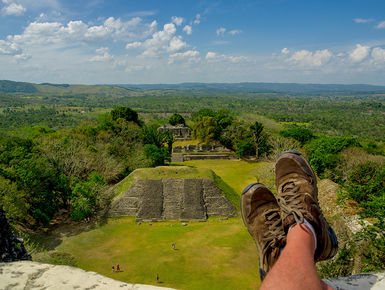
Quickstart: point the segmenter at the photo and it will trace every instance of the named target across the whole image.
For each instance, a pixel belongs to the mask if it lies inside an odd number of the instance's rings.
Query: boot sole
[[[252,183],[246,186],[242,192],[241,199],[240,210],[241,208],[241,214],[243,222],[247,229],[247,224],[244,218],[242,204],[243,204],[242,201],[244,194],[248,191],[254,186],[256,185],[260,185],[264,186],[263,184],[256,182],[257,183]],[[259,252],[258,259],[258,263],[260,278],[262,282],[266,275],[266,271],[264,271],[261,267],[261,260],[260,254],[261,250],[260,250],[258,245],[253,238],[253,239],[257,246]]]
[[[334,257],[338,250],[338,240],[336,235],[333,229],[328,223],[325,218],[325,221],[328,228],[328,233],[331,243],[332,248],[329,254],[325,260],[329,259],[333,257]],[[301,159],[305,162],[310,169],[311,169],[314,180],[315,186],[317,185],[317,182],[315,173],[307,159],[299,152],[295,150],[288,150],[284,152],[278,157],[277,162],[280,158],[280,157],[287,153],[295,154],[295,155],[303,157]],[[317,200],[318,198],[318,189],[317,191]]]

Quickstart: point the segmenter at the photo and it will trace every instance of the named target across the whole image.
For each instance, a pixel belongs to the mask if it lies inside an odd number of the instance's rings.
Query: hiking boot
[[[298,151],[285,151],[278,159],[276,163],[276,184],[278,192],[278,202],[281,209],[281,216],[285,233],[288,231],[290,226],[299,223],[303,223],[305,219],[312,225],[316,233],[317,239],[317,247],[314,258],[316,262],[329,259],[335,255],[338,249],[338,244],[336,235],[325,219],[318,202],[318,197],[317,182],[315,174],[307,160]]]
[[[254,183],[249,185],[243,190],[241,200],[241,213],[243,221],[249,232],[253,238],[257,246],[259,254],[259,269],[261,280],[261,282],[278,258],[280,253],[281,248],[283,248],[286,242],[285,234],[282,225],[280,214],[280,210],[276,199],[269,189],[262,184],[258,183]]]

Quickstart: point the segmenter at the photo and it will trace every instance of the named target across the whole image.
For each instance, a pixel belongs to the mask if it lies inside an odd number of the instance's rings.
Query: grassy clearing
[[[180,141],[176,141],[173,143],[173,147],[178,146],[193,145],[204,144],[202,143],[198,140],[194,139],[195,140],[188,140]]]
[[[159,286],[166,286],[181,289],[254,289],[260,284],[257,266],[257,251],[253,242],[239,218],[234,218],[222,221],[218,218],[211,218],[206,222],[202,223],[196,222],[183,226],[176,221],[149,224],[145,223],[138,225],[132,217],[128,218],[109,219],[107,223],[91,231],[85,232],[73,237],[66,238],[55,250],[76,257],[76,265],[81,268],[99,273],[106,276],[123,281],[134,283],[156,284],[156,274],[159,274],[161,282]],[[116,264],[120,265],[122,272],[118,273],[112,272],[111,267]],[[177,251],[172,249],[172,243],[176,244]]]

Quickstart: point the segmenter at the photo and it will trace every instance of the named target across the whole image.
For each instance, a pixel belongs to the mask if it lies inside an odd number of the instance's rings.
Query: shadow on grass
[[[50,226],[47,228],[41,229],[30,235],[31,241],[38,244],[41,251],[52,251],[62,243],[63,239],[68,237],[75,236],[81,233],[87,232],[95,229],[106,224],[107,224],[107,218],[104,216],[100,217],[95,217],[87,223],[85,220],[78,221],[70,220],[69,217],[66,223]]]

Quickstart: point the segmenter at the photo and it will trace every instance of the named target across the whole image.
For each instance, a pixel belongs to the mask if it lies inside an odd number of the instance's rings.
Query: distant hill
[[[289,83],[272,83],[250,82],[244,82],[242,83],[191,83],[169,84],[148,84],[140,85],[120,84],[119,86],[132,89],[155,90],[175,90],[195,92],[200,91],[223,93],[225,92],[230,93],[245,93],[249,94],[256,93],[286,93],[293,94],[291,93],[304,94],[350,94],[366,93],[370,94],[379,93],[385,93],[385,86],[381,86],[362,84],[353,84],[349,85],[335,84],[311,84]]]
[[[0,92],[9,93],[26,93],[35,94],[50,95],[65,96],[94,95],[99,95],[115,97],[126,97],[132,95],[133,89],[125,88],[121,86],[107,85],[81,85],[59,84],[55,84],[47,83],[37,84],[4,80],[0,80]]]
[[[38,91],[34,85],[30,83],[22,82],[17,82],[5,80],[0,80],[0,92],[11,93],[19,93],[17,92],[24,93],[34,93]]]
[[[99,95],[117,97],[136,96],[145,93],[157,94],[162,93],[179,93],[196,95],[205,94],[245,94],[268,93],[291,94],[317,95],[324,94],[385,94],[385,86],[381,86],[362,84],[353,84],[349,85],[335,84],[310,84],[288,83],[270,83],[254,82],[232,83],[191,83],[169,84],[145,84],[141,85],[133,84],[115,84],[93,85],[82,85],[60,84],[45,83],[37,84],[4,80],[0,80],[0,92],[11,93],[24,93],[65,96],[76,95]]]

